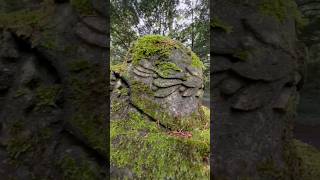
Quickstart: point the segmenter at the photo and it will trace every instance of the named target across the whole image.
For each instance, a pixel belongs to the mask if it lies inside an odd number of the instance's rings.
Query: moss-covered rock
[[[113,120],[111,124],[111,164],[120,168],[129,168],[138,179],[208,179],[209,177],[209,161],[208,163],[210,148],[210,135],[209,128],[203,129],[196,129],[186,132],[172,132],[161,129],[157,123],[151,121],[145,116],[135,112],[129,114],[129,119],[123,120]],[[207,109],[205,115],[209,115]],[[207,124],[209,120],[207,116]]]
[[[134,64],[138,64],[140,60],[145,59],[147,59],[155,55],[160,56],[157,58],[163,59],[167,59],[170,55],[173,49],[181,49],[185,51],[188,51],[189,53],[192,57],[192,65],[197,68],[204,68],[204,66],[202,62],[191,50],[184,47],[180,42],[176,41],[164,36],[158,35],[147,35],[138,39],[134,44],[130,52],[132,52],[132,59]]]

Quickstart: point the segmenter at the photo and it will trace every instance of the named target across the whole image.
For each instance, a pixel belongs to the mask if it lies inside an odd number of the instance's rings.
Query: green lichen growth
[[[83,159],[79,160],[81,161],[75,161],[77,160],[73,158],[69,155],[65,155],[58,163],[58,166],[61,168],[64,179],[73,180],[92,180],[99,179],[96,174],[93,166],[91,165]]]
[[[73,7],[82,15],[88,16],[89,15],[95,15],[95,12],[94,11],[90,0],[71,0],[70,2]]]
[[[220,29],[229,34],[229,33],[233,32],[233,28],[232,26],[227,24],[224,22],[219,18],[215,16],[214,16],[211,22],[211,27]]]
[[[191,65],[196,68],[205,69],[205,67],[203,63],[197,55],[193,52],[191,52],[192,64]]]
[[[182,72],[183,70],[176,65],[176,64],[171,62],[161,61],[162,62],[157,62],[156,64],[157,72],[162,76],[167,77],[169,75],[174,74],[178,72]]]
[[[193,130],[191,138],[178,137],[170,135],[166,132],[161,130],[156,123],[149,120],[145,117],[137,113],[131,113],[129,120],[115,120],[111,122],[111,130],[110,134],[111,146],[111,163],[116,166],[122,168],[129,168],[137,178],[142,179],[209,179],[209,163],[206,161],[209,156],[209,143],[209,130]]]
[[[57,107],[56,103],[61,93],[61,87],[58,85],[53,85],[51,86],[41,86],[36,89],[36,96],[37,102],[35,108],[35,110],[39,110],[44,108],[47,107]]]
[[[262,13],[266,15],[271,16],[275,18],[280,22],[284,22],[287,18],[291,17],[294,18],[299,28],[300,27],[305,26],[308,22],[307,23],[307,19],[303,18],[301,13],[298,8],[295,1],[291,0],[265,0],[260,4],[259,8]]]

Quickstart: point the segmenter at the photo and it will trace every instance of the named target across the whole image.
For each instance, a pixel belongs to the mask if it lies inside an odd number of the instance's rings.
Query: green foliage
[[[156,123],[149,120],[137,113],[131,113],[129,119],[125,120],[115,120],[111,122],[111,163],[119,167],[125,167],[131,169],[136,176],[140,179],[194,179],[205,179],[209,177],[209,165],[203,160],[209,157],[209,130],[195,130],[190,133],[194,134],[191,138],[187,138],[172,136],[161,130]]]
[[[229,33],[233,32],[233,28],[232,26],[227,24],[224,22],[219,18],[215,16],[214,16],[212,20],[211,21],[211,27],[220,29],[224,31],[229,34]]]

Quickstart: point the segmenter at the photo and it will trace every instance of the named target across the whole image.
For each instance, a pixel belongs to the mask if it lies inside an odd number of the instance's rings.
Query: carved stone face
[[[174,48],[167,57],[164,58],[157,54],[151,56],[134,63],[131,58],[129,58],[126,78],[131,90],[131,103],[154,119],[166,126],[173,128],[178,128],[175,123],[179,121],[178,125],[185,119],[199,115],[199,108],[201,104],[201,99],[203,95],[203,75],[202,68],[194,65],[192,58],[192,52],[185,48],[182,49]]]

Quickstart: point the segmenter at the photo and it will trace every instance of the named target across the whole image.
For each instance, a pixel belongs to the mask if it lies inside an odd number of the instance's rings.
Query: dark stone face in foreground
[[[213,65],[213,71],[211,85],[212,93],[214,118],[212,122],[212,155],[214,163],[213,170],[216,179],[238,179],[289,179],[298,163],[292,152],[291,127],[295,112],[295,108],[298,98],[297,87],[300,83],[302,74],[299,65],[299,61],[303,61],[303,53],[299,53],[302,49],[296,41],[295,23],[299,23],[294,14],[297,10],[293,1],[276,1],[252,0],[247,2],[214,0],[211,4],[213,10],[211,27],[212,29],[211,42]]]
[[[105,69],[103,60],[107,59],[106,39],[107,35],[105,17],[96,7],[102,8],[101,6],[105,1],[88,1],[85,5],[76,0],[70,1],[61,0],[57,1],[12,1],[1,1],[0,10],[0,123],[1,130],[0,137],[0,179],[107,179],[107,169],[105,165],[107,158],[107,145],[105,139],[105,125],[107,102],[104,98],[107,92],[107,83],[105,79]]]

